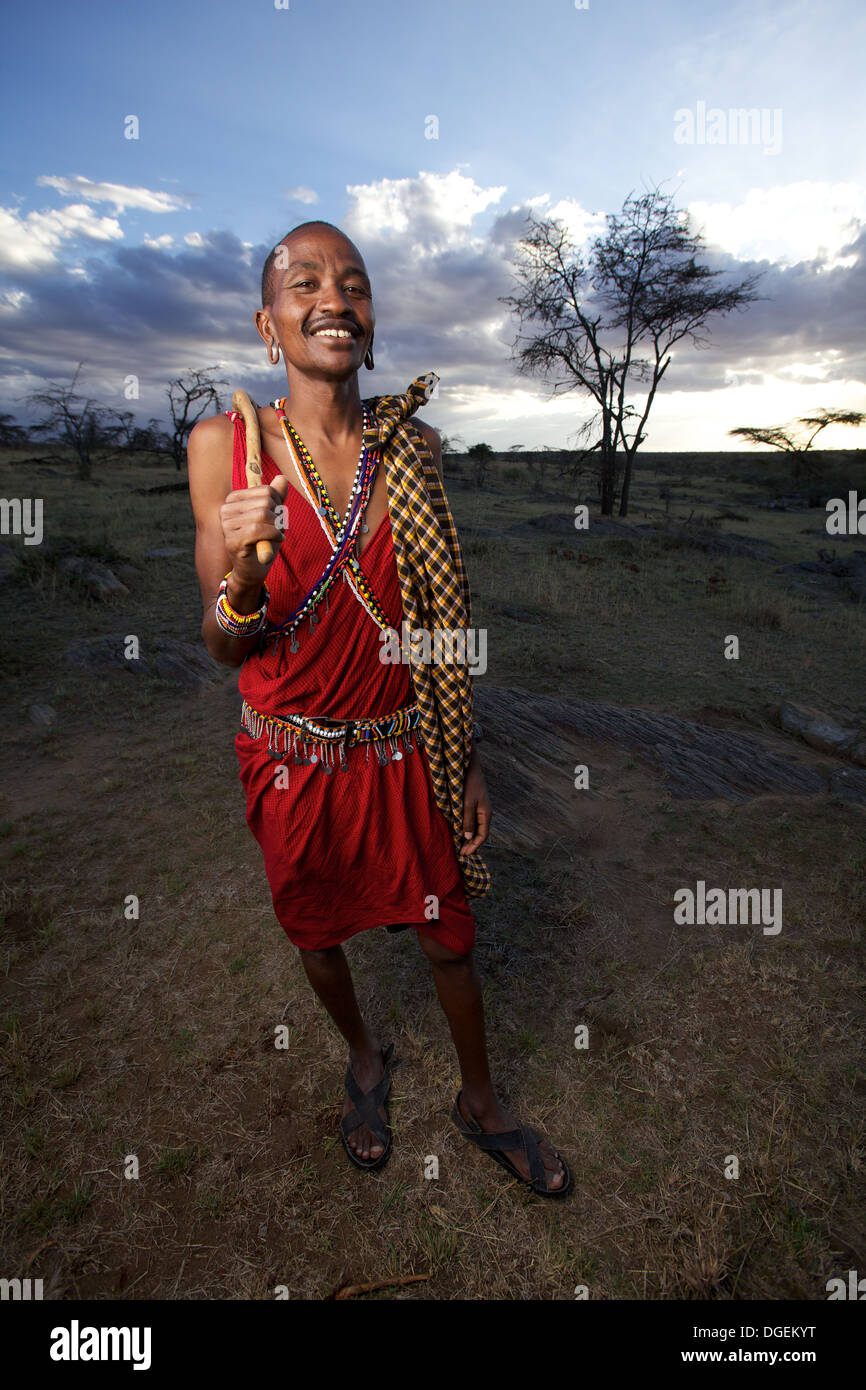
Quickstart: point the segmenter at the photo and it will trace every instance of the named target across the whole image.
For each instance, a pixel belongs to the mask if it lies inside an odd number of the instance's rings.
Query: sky
[[[264,258],[288,230],[311,217],[335,223],[357,244],[371,275],[376,316],[375,371],[361,373],[362,396],[404,390],[417,375],[435,370],[441,381],[422,418],[465,446],[484,440],[496,449],[568,446],[590,406],[576,391],[552,398],[546,382],[519,375],[511,350],[519,326],[501,297],[513,292],[516,249],[528,216],[561,218],[576,244],[585,244],[630,195],[661,184],[705,238],[705,260],[732,281],[760,270],[759,300],[743,312],[710,321],[706,346],[678,346],[649,419],[647,450],[742,449],[727,433],[736,426],[781,424],[820,406],[866,409],[866,178],[862,82],[866,7],[857,0],[637,0],[370,0],[209,0],[144,0],[139,4],[45,1],[5,9],[0,107],[5,134],[0,181],[0,408],[25,423],[37,418],[26,397],[51,382],[68,383],[80,362],[79,388],[103,404],[167,420],[167,383],[191,368],[209,368],[262,403],[286,393],[285,368],[270,366],[254,323]],[[863,433],[838,427],[821,436],[826,447],[863,447]],[[130,377],[138,381],[138,399],[124,397]],[[760,117],[740,126],[740,108]]]

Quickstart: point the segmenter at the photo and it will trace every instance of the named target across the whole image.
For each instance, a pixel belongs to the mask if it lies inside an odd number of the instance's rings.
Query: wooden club
[[[239,389],[233,393],[232,406],[243,418],[246,434],[246,478],[248,487],[261,486],[263,481],[261,462],[261,436],[256,403],[243,391]],[[256,556],[260,564],[270,564],[274,559],[275,551],[271,541],[263,539],[256,544]]]

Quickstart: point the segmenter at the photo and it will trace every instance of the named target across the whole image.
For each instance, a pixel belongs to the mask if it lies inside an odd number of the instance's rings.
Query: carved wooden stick
[[[239,389],[234,392],[232,403],[233,407],[243,418],[246,434],[246,478],[248,487],[260,486],[263,482],[261,462],[261,436],[256,403],[243,391]],[[260,564],[269,564],[274,558],[275,552],[272,543],[267,540],[260,540],[256,546],[256,556]]]

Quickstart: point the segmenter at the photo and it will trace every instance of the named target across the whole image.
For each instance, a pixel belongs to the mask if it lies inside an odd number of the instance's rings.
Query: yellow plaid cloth
[[[380,458],[385,467],[391,528],[404,612],[410,630],[449,631],[471,627],[471,597],[460,544],[440,477],[423,435],[408,420],[427,401],[439,378],[432,372],[414,379],[406,393],[366,399],[377,423],[363,432],[367,448],[381,447]],[[429,763],[437,804],[451,826],[456,850],[463,846],[463,797],[465,774],[471,752],[473,717],[473,688],[467,665],[461,662],[427,663],[412,662],[412,678],[421,717],[415,733],[420,733]],[[482,897],[491,887],[490,874],[478,850],[469,856],[457,856],[467,897]]]

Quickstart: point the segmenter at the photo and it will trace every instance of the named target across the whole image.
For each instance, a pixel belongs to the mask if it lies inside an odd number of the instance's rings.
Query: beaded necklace
[[[291,615],[281,624],[269,624],[262,640],[279,639],[285,634],[291,634],[290,652],[298,651],[297,628],[308,613],[311,633],[320,619],[314,610],[323,597],[328,612],[328,591],[338,576],[342,575],[366,610],[380,627],[389,628],[389,622],[353,552],[359,529],[370,530],[362,520],[378,466],[378,450],[368,450],[363,442],[345,518],[341,520],[331,501],[324,483],[308,450],[285,415],[285,397],[273,402],[286,440],[288,451],[303,490],[314,509],[334,551],[325,571]],[[364,432],[370,427],[370,417],[367,405],[362,405]],[[311,486],[316,489],[317,497],[312,497]]]

